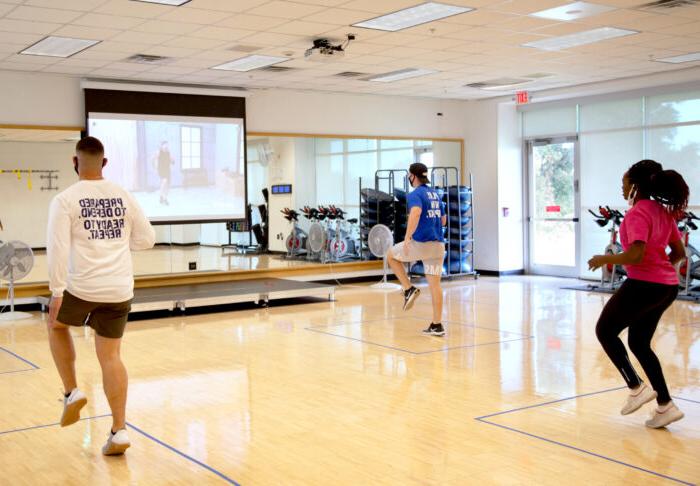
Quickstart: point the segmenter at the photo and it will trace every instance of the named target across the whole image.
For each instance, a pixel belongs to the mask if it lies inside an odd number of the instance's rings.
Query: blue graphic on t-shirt
[[[432,188],[427,185],[422,185],[407,195],[407,202],[409,213],[412,207],[421,207],[421,213],[417,228],[412,236],[414,240],[420,242],[438,241],[443,243],[442,226],[441,218],[444,213],[444,205],[439,196]]]
[[[125,223],[126,209],[124,206],[122,198],[85,198],[79,200],[80,210],[80,217],[84,229],[89,232],[88,240],[93,240],[118,239],[122,238]]]

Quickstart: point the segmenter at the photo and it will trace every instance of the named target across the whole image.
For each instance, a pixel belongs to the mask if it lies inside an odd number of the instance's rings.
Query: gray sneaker
[[[663,412],[660,412],[655,408],[650,418],[644,423],[647,427],[656,429],[665,427],[672,423],[682,419],[684,416],[683,412],[678,409],[676,405],[673,402],[670,407]]]
[[[131,446],[126,429],[122,429],[113,434],[110,431],[108,439],[102,450],[103,455],[107,456],[124,454],[124,452]]]

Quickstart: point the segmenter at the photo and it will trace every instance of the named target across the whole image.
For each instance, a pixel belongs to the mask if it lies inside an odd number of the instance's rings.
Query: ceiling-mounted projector
[[[354,34],[347,34],[347,41],[343,44],[332,44],[330,40],[324,38],[314,39],[313,42],[313,46],[305,51],[305,59],[312,61],[329,61],[341,58],[345,55],[345,50],[351,41],[356,39]]]

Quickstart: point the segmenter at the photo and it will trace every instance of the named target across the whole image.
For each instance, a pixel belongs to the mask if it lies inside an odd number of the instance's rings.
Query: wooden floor
[[[91,336],[76,330],[79,383],[90,399],[82,421],[64,430],[55,425],[60,415],[60,384],[49,353],[41,316],[26,324],[0,328],[0,484],[172,485],[213,484],[276,485],[413,485],[698,484],[700,475],[700,306],[679,301],[665,315],[655,340],[674,398],[687,417],[666,430],[648,430],[642,425],[651,406],[625,418],[618,413],[625,396],[621,380],[596,341],[593,327],[607,296],[559,289],[566,281],[543,278],[510,277],[452,282],[446,285],[446,338],[420,336],[431,310],[426,287],[412,314],[402,312],[400,295],[383,293],[358,285],[338,289],[337,301],[133,322],[125,335],[124,355],[130,375],[128,420],[133,447],[122,458],[104,458],[99,454],[110,424]]]

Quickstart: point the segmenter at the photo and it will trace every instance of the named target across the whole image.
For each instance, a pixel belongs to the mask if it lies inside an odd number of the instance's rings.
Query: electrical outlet
[[[192,271],[197,270],[197,262],[195,261],[191,262],[189,262],[189,270]]]

